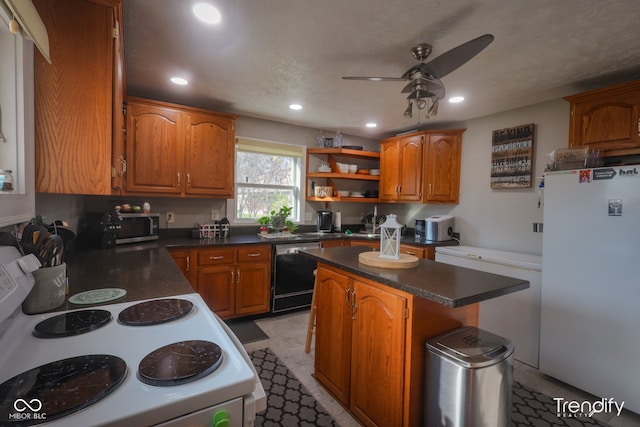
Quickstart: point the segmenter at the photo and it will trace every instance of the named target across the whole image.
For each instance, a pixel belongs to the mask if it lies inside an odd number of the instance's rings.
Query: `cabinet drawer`
[[[415,256],[419,258],[425,258],[425,249],[421,247],[418,247],[409,245],[401,244],[400,247],[400,251],[401,253]]]
[[[218,248],[216,249],[200,249],[198,252],[198,265],[211,265],[233,263],[235,262],[235,248]]]
[[[242,247],[237,249],[237,262],[250,262],[269,261],[271,258],[271,245],[247,245],[246,247]]]

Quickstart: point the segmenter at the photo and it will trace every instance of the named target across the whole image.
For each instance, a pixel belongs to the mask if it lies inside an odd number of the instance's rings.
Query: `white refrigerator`
[[[540,371],[602,398],[611,398],[624,403],[624,408],[640,413],[640,165],[554,172],[546,174],[544,188],[544,215],[540,353]]]

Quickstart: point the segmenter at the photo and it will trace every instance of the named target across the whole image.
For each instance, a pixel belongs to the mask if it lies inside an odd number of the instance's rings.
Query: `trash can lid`
[[[472,366],[488,365],[499,362],[510,356],[513,352],[513,346],[510,340],[501,337],[486,331],[473,327],[465,327],[444,333],[427,341],[427,347],[430,351],[438,353],[451,359],[455,359],[466,366]]]

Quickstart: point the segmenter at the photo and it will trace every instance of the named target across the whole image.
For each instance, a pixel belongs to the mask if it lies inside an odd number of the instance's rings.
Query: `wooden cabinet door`
[[[184,275],[189,281],[192,287],[197,291],[197,284],[195,278],[195,274],[196,268],[195,261],[192,250],[188,249],[169,249],[169,253],[170,253],[173,259],[181,270]]]
[[[223,318],[233,316],[235,307],[235,290],[234,285],[236,272],[233,264],[226,264],[214,266],[199,267],[197,277],[197,291],[208,305],[210,309]]]
[[[107,195],[111,193],[111,171],[113,132],[113,121],[114,69],[114,7],[121,7],[121,2],[93,2],[82,0],[35,0],[34,4],[46,27],[49,39],[52,64],[48,63],[37,49],[34,54],[35,142],[35,191],[49,193],[88,194]]]
[[[354,280],[355,293],[352,338],[351,386],[351,411],[367,425],[388,426],[401,426],[403,416],[405,342],[406,321],[405,316],[407,305],[406,298],[373,286]]]
[[[399,251],[400,249],[400,253],[402,253],[415,256],[419,258],[425,258],[425,249],[422,247],[404,244],[400,244]]]
[[[212,115],[189,113],[187,117],[186,170],[186,194],[225,196],[233,197],[234,160],[234,121],[227,118],[222,118]]]
[[[184,142],[182,130],[183,126],[180,112],[167,108],[135,102],[129,102],[127,108],[126,126],[127,130],[127,158],[126,191],[131,192],[140,192],[174,194],[181,194],[185,178],[182,171]]]
[[[234,312],[237,316],[264,313],[268,312],[270,307],[270,278],[271,264],[268,262],[254,262],[252,263],[238,263],[236,269],[235,300]]]
[[[323,384],[342,404],[348,407],[349,403],[351,372],[351,318],[352,314],[351,297],[351,279],[345,276],[323,268],[318,268],[316,280],[316,298],[317,310],[316,315],[315,378]]]
[[[399,187],[399,194],[397,200],[404,201],[420,201],[422,190],[422,175],[423,149],[424,135],[417,135],[405,138],[399,141],[399,177],[398,181]]]
[[[574,147],[586,145],[593,149],[612,150],[632,149],[640,147],[640,89],[622,92],[614,90],[610,95],[603,94],[595,98],[573,103],[571,110],[570,146]]]
[[[359,240],[355,239],[350,241],[350,246],[362,246],[369,247],[373,250],[379,250],[380,248],[380,241],[378,240]]]
[[[379,197],[381,201],[395,201],[398,197],[398,188],[400,180],[399,159],[400,154],[398,141],[394,140],[386,142],[382,142],[380,146],[380,166]]]
[[[321,247],[323,248],[338,247],[346,246],[350,246],[350,244],[349,240],[341,239],[337,240],[332,240],[322,241],[321,243]]]
[[[424,201],[428,203],[458,203],[459,197],[460,175],[461,147],[461,131],[454,133],[434,134],[428,135],[428,142],[425,150],[424,167],[424,172],[425,176],[424,183]]]

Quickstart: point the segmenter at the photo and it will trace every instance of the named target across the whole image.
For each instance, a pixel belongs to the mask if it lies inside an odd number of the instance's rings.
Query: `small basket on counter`
[[[210,239],[215,238],[225,238],[230,236],[230,223],[224,218],[220,221],[214,221],[210,223],[200,225],[199,230],[200,234],[200,238]]]

